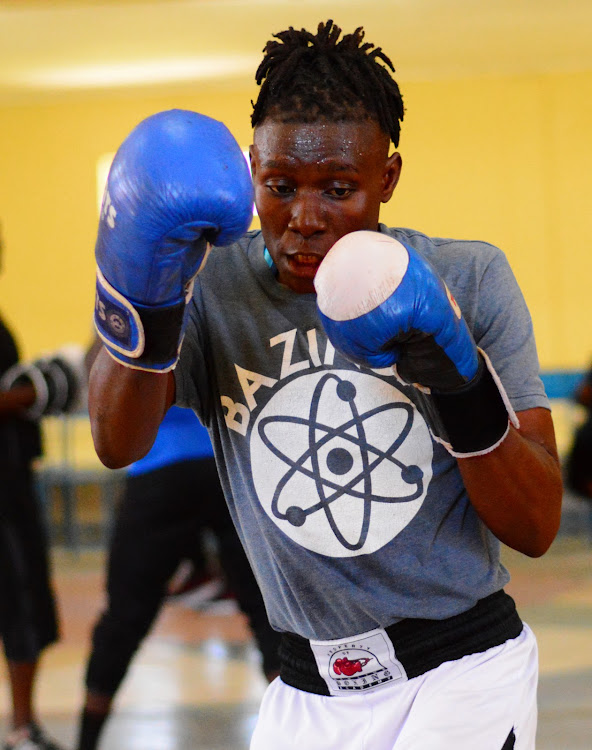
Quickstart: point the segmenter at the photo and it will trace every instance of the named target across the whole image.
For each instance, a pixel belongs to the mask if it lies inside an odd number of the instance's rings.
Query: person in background
[[[209,435],[191,411],[173,407],[163,422],[151,451],[143,458],[129,467],[109,546],[107,570],[107,603],[94,628],[85,677],[86,694],[80,719],[77,750],[94,750],[98,746],[104,725],[111,713],[114,698],[137,650],[149,631],[168,596],[170,581],[182,562],[201,558],[201,536],[206,528],[212,533],[216,542],[220,565],[228,586],[246,617],[262,657],[262,670],[269,682],[279,673],[279,634],[270,627],[260,591],[231,520],[220,485]]]
[[[16,340],[5,323],[0,317],[0,632],[7,664],[12,704],[10,727],[4,741],[3,750],[60,750],[56,742],[50,739],[40,725],[35,706],[35,689],[41,656],[45,649],[59,639],[56,604],[51,582],[47,532],[40,502],[35,490],[33,461],[42,454],[41,434],[39,422],[43,409],[39,407],[38,393],[27,377],[12,378],[20,366]],[[0,237],[0,261],[2,254],[2,245]]]
[[[586,410],[584,420],[576,429],[573,437],[573,441],[566,462],[566,485],[577,494],[586,499],[592,501],[592,367],[590,367],[574,394],[574,400]]]

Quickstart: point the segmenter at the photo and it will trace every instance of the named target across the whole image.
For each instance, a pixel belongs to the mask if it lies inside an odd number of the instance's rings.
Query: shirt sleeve
[[[209,386],[208,369],[208,356],[207,333],[203,311],[201,287],[196,279],[193,298],[189,304],[188,319],[179,360],[174,371],[176,389],[175,402],[177,406],[192,409],[197,415],[202,423],[207,426],[211,418],[211,392]]]
[[[480,280],[476,318],[473,332],[477,345],[487,353],[505,388],[513,408],[517,411],[538,407],[551,408],[540,375],[540,369],[531,316],[519,286],[504,254],[498,250],[487,265]]]

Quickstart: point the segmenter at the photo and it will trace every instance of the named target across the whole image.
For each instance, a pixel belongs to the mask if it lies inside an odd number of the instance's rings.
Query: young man
[[[107,349],[98,356],[91,378],[90,409],[97,452],[108,466],[123,466],[147,452],[167,408],[174,403],[193,408],[210,431],[230,511],[261,586],[272,625],[282,633],[280,677],[267,690],[252,741],[253,750],[281,750],[371,747],[375,750],[534,749],[537,671],[536,642],[503,589],[509,575],[500,563],[500,541],[533,557],[544,553],[554,538],[560,521],[561,481],[549,408],[540,379],[530,317],[502,252],[484,243],[431,239],[418,232],[379,225],[379,207],[391,198],[402,167],[396,148],[404,107],[388,56],[364,41],[361,28],[346,36],[330,21],[315,34],[290,28],[268,43],[256,80],[262,87],[253,112],[252,178],[262,230],[239,237],[250,221],[250,184],[239,150],[221,124],[188,112],[163,112],[141,123],[121,146],[108,182],[96,251],[99,266],[96,323]],[[346,263],[323,258],[345,237]],[[203,269],[210,241],[218,245]]]

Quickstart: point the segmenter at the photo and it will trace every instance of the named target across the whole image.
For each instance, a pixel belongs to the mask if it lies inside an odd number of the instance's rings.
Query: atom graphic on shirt
[[[299,378],[299,389],[286,388],[278,392],[261,414],[253,431],[253,455],[267,454],[265,474],[255,468],[254,477],[259,495],[267,512],[291,536],[303,544],[326,554],[329,548],[341,555],[367,551],[370,536],[378,530],[371,525],[378,506],[415,505],[425,494],[432,473],[416,463],[418,434],[424,427],[420,442],[431,456],[431,443],[425,426],[411,402],[396,389],[371,375],[352,371],[331,371],[308,376],[308,389],[303,387],[307,375]],[[381,396],[368,401],[366,383],[356,382],[368,378],[378,382]],[[324,536],[323,544],[307,541],[320,533]],[[328,530],[334,542],[327,547]],[[306,533],[299,535],[298,530],[307,525]]]

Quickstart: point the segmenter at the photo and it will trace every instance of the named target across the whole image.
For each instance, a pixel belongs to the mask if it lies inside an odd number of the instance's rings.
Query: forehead
[[[287,123],[271,119],[267,119],[255,129],[253,150],[260,167],[266,167],[315,164],[320,166],[324,164],[338,165],[343,164],[344,168],[360,166],[369,161],[387,158],[389,139],[374,121],[343,121],[335,122],[317,121],[313,123]]]

